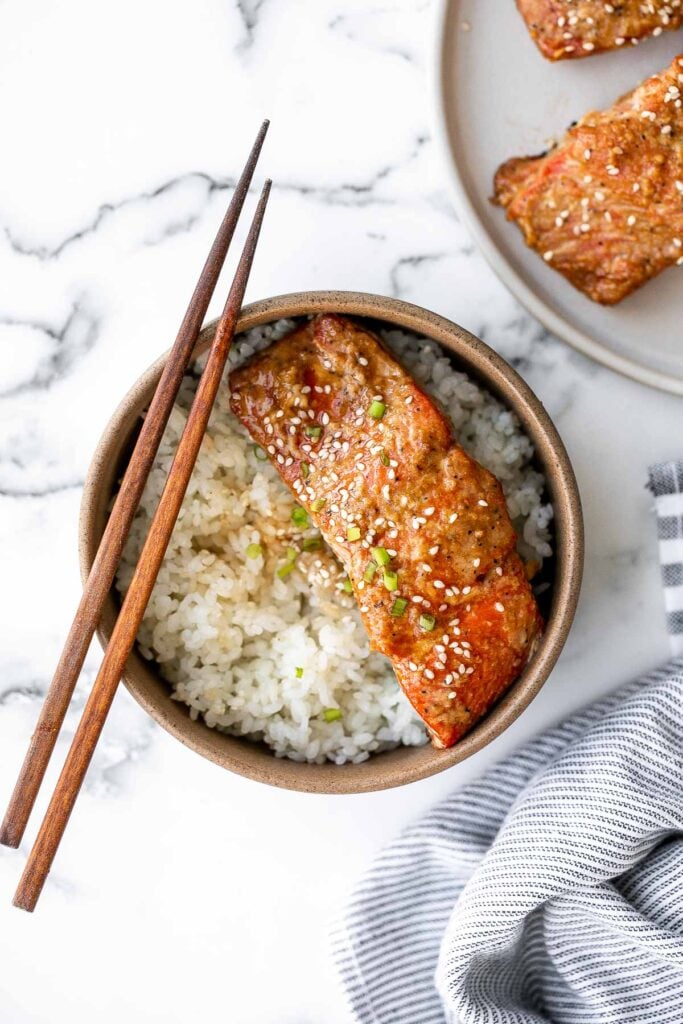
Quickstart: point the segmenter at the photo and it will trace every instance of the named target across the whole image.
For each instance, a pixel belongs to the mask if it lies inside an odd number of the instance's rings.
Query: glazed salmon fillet
[[[683,56],[678,56],[667,70],[651,77],[605,112],[592,112],[583,117],[550,152],[539,157],[513,158],[502,165],[494,178],[494,201],[506,209],[508,218],[518,224],[528,245],[593,301],[607,305],[615,304],[666,268],[683,263]]]
[[[683,0],[624,0],[608,3],[603,0],[517,0],[517,5],[532,36],[543,56],[553,61],[585,57],[600,52],[638,43],[643,38],[659,34],[666,29],[677,29],[683,22]]]
[[[232,410],[269,457],[347,571],[373,648],[391,659],[399,683],[439,748],[452,746],[511,685],[528,661],[542,630],[541,618],[516,547],[516,537],[498,481],[458,446],[448,419],[370,332],[344,317],[324,314],[292,332],[230,375]]]

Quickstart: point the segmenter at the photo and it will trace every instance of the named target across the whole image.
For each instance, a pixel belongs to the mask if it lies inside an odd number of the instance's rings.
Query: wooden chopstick
[[[106,598],[112,584],[118,563],[172,408],[222,268],[258,160],[269,123],[264,120],[202,271],[151,403],[106,526],[61,656],[44,702],[0,830],[0,843],[12,847],[19,846],[43,779]]]
[[[161,566],[195,463],[224,370],[250,271],[270,189],[271,182],[267,181],[264,187],[188,418],[162,494],[100,668],[84,710],[44,819],[26,865],[13,901],[15,906],[30,911],[34,910],[76,800],[105,721]]]

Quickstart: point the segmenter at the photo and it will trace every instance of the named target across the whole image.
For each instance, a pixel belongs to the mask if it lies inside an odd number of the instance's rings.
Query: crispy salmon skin
[[[448,419],[370,332],[346,318],[326,313],[303,325],[230,374],[231,408],[261,446],[347,570],[373,648],[390,658],[402,689],[427,726],[435,746],[450,747],[490,708],[522,671],[541,632],[541,618],[516,547],[516,539],[499,482],[457,445]]]
[[[519,225],[529,246],[539,252],[546,262],[595,302],[612,306],[668,267],[683,262],[683,54],[664,71],[648,79],[606,111],[587,113],[550,152],[539,157],[517,157],[501,165],[494,180],[494,201],[506,209],[508,218]]]
[[[637,43],[646,36],[659,35],[664,29],[677,29],[683,22],[683,0],[624,0],[608,3],[603,0],[517,0],[517,5],[531,35],[543,56],[553,61],[579,58]]]

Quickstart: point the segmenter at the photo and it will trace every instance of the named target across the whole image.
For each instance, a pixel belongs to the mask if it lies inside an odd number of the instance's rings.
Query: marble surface
[[[119,396],[172,338],[193,282],[260,119],[273,118],[260,169],[276,182],[248,298],[323,286],[392,294],[423,304],[465,325],[514,362],[550,410],[574,461],[584,503],[587,533],[586,575],[576,623],[561,661],[532,707],[486,751],[436,778],[396,791],[359,797],[323,798],[273,791],[224,772],[187,751],[153,724],[123,691],[119,695],[37,913],[30,917],[8,905],[39,816],[20,852],[0,850],[0,1020],[4,1024],[86,1024],[96,1014],[100,1024],[234,1020],[244,1024],[349,1024],[324,947],[327,922],[373,851],[419,811],[460,785],[547,724],[668,655],[651,502],[644,485],[649,462],[682,454],[681,401],[617,377],[570,351],[529,318],[487,268],[452,209],[432,136],[428,72],[432,54],[433,6],[424,0],[172,0],[124,1],[108,9],[79,0],[63,5],[5,0],[0,5],[0,134],[3,151],[0,197],[0,541],[1,547],[0,804],[5,804],[78,595],[76,536],[80,489],[92,449]],[[100,653],[93,649],[58,755],[63,756]]]

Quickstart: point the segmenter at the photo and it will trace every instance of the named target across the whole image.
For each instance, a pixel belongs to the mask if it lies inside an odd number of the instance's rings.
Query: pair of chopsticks
[[[256,167],[269,122],[262,125],[206,261],[160,379],[111,512],[52,682],[49,688],[0,831],[0,843],[16,848],[20,843],[48,765],[90,643],[98,623],[151,468],[229,248]],[[33,912],[67,825],[134,642],[173,531],[206,428],[228,356],[255,253],[271,185],[267,179],[260,198],[171,469],[103,659],[50,802],[13,900],[15,906]]]

